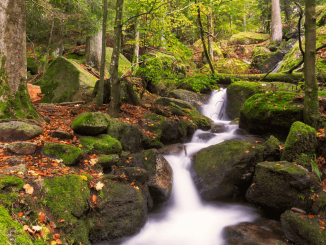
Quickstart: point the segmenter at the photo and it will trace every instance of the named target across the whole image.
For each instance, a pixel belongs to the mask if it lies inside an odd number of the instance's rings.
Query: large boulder
[[[171,91],[168,96],[176,99],[182,100],[189,103],[193,106],[198,110],[200,110],[201,106],[202,106],[207,103],[210,97],[210,95],[202,94],[197,93],[186,90],[181,89],[178,89]]]
[[[120,142],[116,139],[108,135],[102,134],[100,135],[95,137],[89,136],[83,137],[80,139],[80,143],[82,146],[84,151],[88,154],[94,154],[105,155],[116,154],[120,155],[122,151],[122,148]]]
[[[66,238],[73,243],[78,244],[80,243],[88,245],[91,243],[88,241],[89,225],[84,218],[89,208],[88,200],[90,197],[90,191],[88,187],[88,183],[80,176],[72,174],[62,177],[57,177],[50,179],[44,179],[39,185],[43,187],[41,190],[41,196],[43,196],[43,204],[46,204],[46,208],[50,211],[56,220],[63,220],[65,221],[57,224],[57,228],[62,230],[64,234],[61,234],[61,239],[63,242]]]
[[[119,76],[123,75],[131,66],[131,64],[129,60],[122,54],[120,52],[119,61],[119,65],[118,70]],[[110,71],[111,61],[113,50],[114,49],[110,47],[106,47],[106,51],[105,66],[108,71]]]
[[[282,228],[281,222],[270,220],[264,219],[260,219],[252,223],[246,222],[224,228],[223,232],[223,236],[227,242],[224,244],[231,245],[245,244],[260,245],[283,245],[290,244],[285,238],[283,233]]]
[[[110,122],[110,118],[109,115],[101,112],[97,112],[93,113],[83,113],[77,116],[71,124],[71,128],[73,129],[75,133],[83,135],[97,135],[102,133],[105,132],[108,127]]]
[[[281,145],[280,141],[276,138],[272,134],[268,140],[264,142],[263,147],[264,145],[264,160],[267,161],[279,161],[280,159],[280,145]]]
[[[92,243],[104,240],[111,241],[138,233],[147,220],[147,202],[146,197],[141,189],[135,188],[128,183],[122,183],[110,180],[109,175],[108,177],[104,176],[103,181],[105,184],[101,191],[101,195],[98,196],[97,203],[98,212],[91,213],[89,218],[93,220],[93,224],[90,230],[90,239]]]
[[[91,96],[94,87],[96,82],[96,78],[91,75],[80,67],[76,61],[70,60],[63,57],[57,57],[51,64],[46,71],[38,81],[37,83],[41,88],[42,92],[44,95],[42,102],[47,103],[51,103],[68,102],[85,100]]]
[[[239,127],[245,129],[254,134],[275,133],[282,134],[280,133],[286,134],[288,133],[292,124],[296,121],[303,121],[303,105],[300,101],[296,101],[296,96],[299,94],[288,92],[275,92],[273,93],[257,94],[252,96],[245,102],[240,111],[240,120]]]
[[[164,97],[163,97],[154,101],[153,105],[168,106],[172,109],[172,114],[179,116],[186,116],[190,118],[193,121],[197,128],[204,129],[210,129],[212,120],[207,117],[203,115],[193,106],[189,103],[181,100]]]
[[[267,48],[261,47],[255,47],[252,53],[252,67],[256,69],[261,71],[262,73],[266,73],[275,67],[279,61],[280,62],[283,58],[283,54],[279,51],[275,52],[270,52]]]
[[[231,74],[246,74],[248,73],[250,68],[250,64],[247,63],[242,61],[235,58],[222,58],[213,63],[213,66],[216,73]],[[211,73],[209,65],[207,64],[202,68],[202,72],[206,73],[204,74],[209,74]]]
[[[37,147],[37,143],[25,142],[19,141],[21,142],[15,142],[7,145],[7,148],[12,152],[19,155],[29,155],[35,153]]]
[[[143,150],[142,142],[142,138],[143,136],[139,128],[136,126],[132,124],[124,123],[116,119],[110,119],[110,124],[107,129],[107,134],[116,139],[120,141],[123,150],[125,151],[129,151],[133,153]]]
[[[164,157],[155,149],[149,149],[133,156],[129,163],[130,166],[135,167],[146,169],[149,175],[149,180],[147,184],[149,188],[149,190],[154,202],[158,203],[166,201],[170,198],[172,189],[172,169],[170,165]]]
[[[288,209],[295,207],[308,211],[311,209],[312,202],[311,198],[311,189],[317,190],[319,186],[317,178],[306,170],[297,166],[293,163],[283,161],[279,162],[262,162],[257,164],[252,185],[250,187],[247,191],[246,196],[247,200],[258,205],[278,211],[283,212]]]
[[[12,121],[10,122],[0,123],[0,142],[1,142],[23,141],[32,139],[38,136],[43,133],[43,132],[42,128],[36,125],[29,124],[22,122],[16,121]]]
[[[62,144],[46,142],[44,145],[42,152],[45,156],[57,159],[61,159],[65,165],[69,166],[77,164],[82,158],[83,156],[83,151],[80,149],[76,147],[68,145]]]
[[[309,155],[307,156],[312,157],[315,152],[315,148],[317,147],[317,143],[316,130],[308,125],[298,121],[292,124],[291,128],[285,143],[281,160],[287,161],[296,162],[300,159],[302,154]]]
[[[230,39],[230,43],[233,44],[242,44],[246,45],[251,44],[256,44],[265,41],[269,38],[269,35],[267,34],[256,33],[248,32],[241,32],[237,34],[234,34]]]
[[[318,216],[304,215],[288,210],[281,215],[281,221],[284,233],[287,239],[296,244],[313,245],[326,244],[326,240],[325,225],[326,220]]]
[[[196,153],[191,169],[195,184],[199,191],[200,196],[206,200],[211,200],[228,198],[241,195],[244,196],[245,192],[250,185],[252,180],[255,167],[255,165],[263,159],[263,146],[252,144],[239,140],[229,140],[220,144],[211,146],[203,149]]]

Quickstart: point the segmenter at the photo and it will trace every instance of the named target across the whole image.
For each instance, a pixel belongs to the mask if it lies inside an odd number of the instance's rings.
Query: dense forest
[[[0,8],[0,244],[59,244],[94,245],[99,244],[162,245],[283,244],[326,244],[326,143],[325,138],[326,100],[326,5],[323,0],[52,0],[1,0]]]

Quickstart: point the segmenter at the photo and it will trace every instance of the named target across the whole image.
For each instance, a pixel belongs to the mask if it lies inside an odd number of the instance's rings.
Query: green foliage
[[[191,76],[191,77],[180,80],[177,81],[177,85],[179,84],[186,83],[191,86],[194,91],[198,92],[202,89],[205,89],[207,86],[215,89],[217,88],[216,81],[217,75],[205,74],[197,74],[199,75]]]

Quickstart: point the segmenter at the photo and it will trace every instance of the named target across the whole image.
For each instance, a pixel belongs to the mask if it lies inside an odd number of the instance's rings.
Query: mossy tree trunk
[[[280,5],[280,0],[272,0],[272,9],[271,28],[271,39],[270,37],[271,42],[278,41],[282,41],[282,23]]]
[[[315,72],[316,44],[316,4],[315,0],[306,1],[306,10],[305,33],[305,45],[304,66],[305,86],[304,113],[304,122],[309,125],[316,128],[319,116],[318,89],[318,85]]]
[[[116,3],[116,16],[114,30],[114,45],[111,60],[110,72],[111,100],[108,112],[111,116],[116,118],[119,117],[121,102],[120,88],[121,86],[118,71],[120,52],[121,46],[122,26],[122,22],[123,6],[124,0],[117,0]]]
[[[101,45],[101,56],[102,54],[101,61],[100,74],[100,78],[97,96],[97,101],[96,108],[98,108],[102,106],[103,105],[104,85],[105,62],[106,52],[106,34],[107,20],[108,8],[108,4],[107,0],[103,0],[103,13],[102,30],[100,33],[102,34]],[[90,38],[90,57],[92,57],[92,43]],[[99,48],[97,44],[97,48]]]
[[[40,117],[32,103],[28,94],[26,81],[27,75],[26,40],[26,5],[25,0],[1,0],[0,15],[0,119],[14,118],[19,119],[33,119],[40,120]]]

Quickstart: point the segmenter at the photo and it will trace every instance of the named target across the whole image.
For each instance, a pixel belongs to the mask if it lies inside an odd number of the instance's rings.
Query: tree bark
[[[290,0],[283,0],[284,10],[285,17],[285,21],[289,21],[291,19],[292,11],[289,1]]]
[[[121,46],[122,24],[123,4],[124,0],[117,0],[116,5],[116,14],[114,32],[114,45],[111,60],[110,72],[111,92],[111,100],[108,112],[111,116],[115,118],[119,117],[121,102],[120,88],[121,86],[118,74],[119,59]]]
[[[134,74],[139,65],[137,64],[139,61],[139,36],[140,38],[139,25],[138,21],[136,18],[134,25],[134,36],[135,42],[133,46],[133,56],[132,60],[133,66],[132,70]]]
[[[317,127],[318,119],[320,115],[319,111],[318,94],[318,85],[315,72],[316,44],[316,4],[315,0],[306,1],[306,10],[305,33],[305,49],[304,64],[305,88],[304,111],[303,109],[304,122],[309,125],[316,128]]]
[[[44,66],[42,71],[45,71],[46,68],[49,55],[51,42],[53,33],[54,23],[55,19],[53,18],[52,24],[51,28],[49,41],[48,46],[47,52],[45,60]]]
[[[89,53],[87,56],[87,64],[98,69],[100,69],[99,68],[101,64],[102,46],[103,44],[102,37],[103,37],[102,33],[103,33],[101,29],[97,34],[94,35],[89,38]]]
[[[213,14],[211,11],[208,15],[208,45],[209,55],[212,61],[214,61],[214,54],[213,47],[214,43],[213,32]]]
[[[106,34],[107,22],[108,4],[107,0],[103,0],[103,14],[102,31],[99,33],[102,33],[101,53],[102,57],[101,58],[100,77],[99,85],[97,93],[97,101],[96,108],[98,108],[102,106],[103,104],[103,97],[104,91],[103,93],[104,87],[104,80],[105,66],[106,46]],[[90,45],[90,50],[92,50],[92,45]],[[89,55],[92,56],[92,53]]]
[[[2,0],[1,3],[2,7],[0,9],[0,119],[14,118],[19,119],[32,119],[41,120],[38,113],[32,103],[28,94],[26,81],[27,77],[26,39],[26,5],[25,0]]]
[[[282,40],[282,23],[281,16],[280,3],[279,1],[281,0],[272,0],[272,6],[271,31],[271,39],[270,37],[271,42],[280,41]]]

